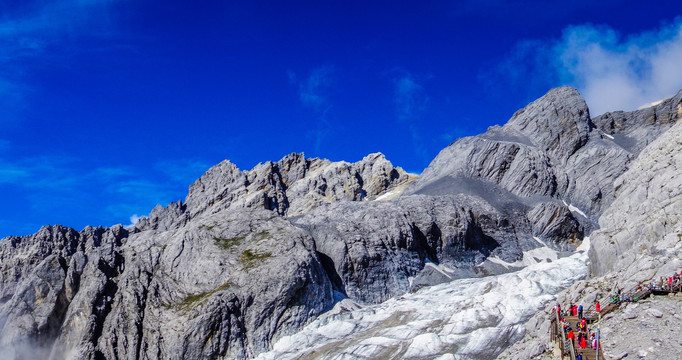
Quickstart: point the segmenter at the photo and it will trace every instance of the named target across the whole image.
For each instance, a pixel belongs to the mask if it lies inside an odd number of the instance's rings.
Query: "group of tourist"
[[[557,316],[563,329],[564,335],[564,339],[568,339],[577,350],[586,349],[589,345],[594,350],[600,349],[600,344],[599,335],[590,332],[587,325],[587,321],[583,315],[583,305],[576,305],[571,303],[568,309],[563,311],[558,303],[552,310]],[[682,280],[682,271],[667,277],[662,277],[658,280],[653,280],[648,286],[650,290],[659,290],[672,291],[678,288]],[[618,289],[609,299],[610,302],[616,304],[626,301],[639,301],[638,297],[643,289],[641,285],[635,290],[628,294],[622,295],[622,289]],[[577,317],[578,321],[575,324],[575,330],[572,326],[566,319],[567,316]],[[600,302],[596,301],[594,310],[598,315],[602,311]],[[578,360],[590,360],[585,356],[580,351],[576,358]]]
[[[670,291],[674,289],[679,285],[682,278],[682,271],[679,273],[675,272],[673,275],[666,278],[665,276],[661,276],[658,281],[653,281],[649,286],[653,289],[658,289]]]
[[[586,349],[589,345],[593,350],[597,350],[599,343],[598,336],[594,333],[590,333],[587,322],[583,315],[583,311],[584,309],[582,305],[570,304],[568,310],[562,311],[561,307],[558,303],[552,311],[556,311],[564,333],[565,338],[569,340],[578,351],[581,349]],[[569,316],[576,317],[579,319],[575,324],[575,328],[574,330],[573,325],[565,318]],[[589,360],[587,357],[582,355],[582,352],[578,352],[577,359],[582,360]],[[601,311],[601,307],[599,301],[595,305],[595,309],[597,312]]]
[[[666,277],[662,276],[657,280],[652,280],[647,286],[649,290],[654,290],[671,291],[677,288],[682,281],[682,271],[679,273],[675,272],[673,275]],[[639,285],[634,292],[622,295],[621,293],[622,289],[619,288],[609,299],[610,303],[617,304],[622,302],[639,301],[639,292],[643,290],[643,286]]]

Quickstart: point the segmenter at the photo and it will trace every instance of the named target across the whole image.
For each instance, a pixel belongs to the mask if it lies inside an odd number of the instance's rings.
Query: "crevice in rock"
[[[136,334],[136,346],[135,353],[137,359],[141,359],[143,357],[141,355],[142,343],[144,332],[144,321],[145,317],[148,294],[149,281],[143,288],[142,295],[137,304],[140,310],[140,314],[139,319],[135,322]],[[148,275],[148,279],[151,279],[152,275]]]
[[[92,343],[96,346],[100,337],[102,336],[104,325],[106,318],[111,311],[112,305],[112,301],[118,290],[118,285],[116,281],[120,271],[123,267],[124,258],[119,253],[115,252],[113,258],[113,264],[109,264],[101,258],[97,266],[99,271],[103,273],[106,279],[107,279],[101,293],[97,296],[92,304],[93,314],[96,319],[91,338]],[[95,353],[95,359],[105,359],[104,355],[97,351]]]
[[[485,234],[479,223],[471,221],[468,225],[463,240],[464,250],[471,250],[479,252],[486,257],[488,257],[492,251],[501,245],[493,238]]]
[[[62,283],[62,287],[58,293],[56,301],[52,310],[48,316],[44,327],[36,329],[38,330],[33,340],[37,345],[50,347],[57,337],[63,323],[65,315],[69,307],[70,303],[66,295],[65,283]]]
[[[335,265],[333,261],[329,256],[325,254],[320,252],[316,252],[322,266],[326,274],[332,285],[332,289],[346,296],[347,296],[344,284],[336,269]]]
[[[414,240],[412,246],[408,247],[409,251],[417,253],[422,264],[426,259],[434,263],[440,262],[436,254],[436,249],[431,247],[428,236],[421,231],[415,223],[411,225],[412,232],[412,236]]]

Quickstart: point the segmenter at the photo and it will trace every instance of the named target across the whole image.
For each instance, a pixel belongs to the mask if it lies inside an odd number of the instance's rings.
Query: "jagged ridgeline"
[[[612,112],[591,119],[586,103],[574,88],[558,87],[513,115],[506,125],[493,127],[483,134],[457,140],[439,154],[419,177],[392,165],[382,154],[372,154],[357,163],[333,162],[295,154],[242,171],[227,160],[215,166],[190,186],[186,201],[158,207],[132,227],[86,228],[79,232],[60,226],[45,226],[35,235],[3,238],[0,249],[0,358],[105,359],[182,359],[249,358],[269,349],[273,342],[296,331],[346,297],[363,304],[378,303],[411,290],[460,277],[488,275],[511,270],[485,259],[497,259],[509,263],[521,260],[525,252],[543,246],[568,252],[599,225],[597,221],[617,196],[614,182],[649,143],[668,130],[682,115],[682,92],[654,107],[632,112]],[[449,277],[424,266],[429,262],[446,265],[457,271]]]

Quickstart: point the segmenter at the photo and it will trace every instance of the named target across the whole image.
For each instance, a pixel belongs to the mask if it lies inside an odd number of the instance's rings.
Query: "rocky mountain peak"
[[[625,149],[634,154],[638,154],[645,147],[679,120],[682,116],[682,91],[679,91],[675,96],[668,98],[653,106],[648,107],[629,112],[621,111],[608,112],[594,118],[594,123],[604,136],[612,140]]]
[[[552,154],[555,158],[565,160],[588,142],[590,130],[594,127],[590,119],[589,110],[585,101],[577,90],[570,87],[564,86],[552,89],[539,99],[531,103],[514,114],[505,127],[515,130],[523,134],[537,147]]]
[[[262,208],[275,211],[281,215],[295,216],[300,215],[320,205],[340,200],[358,201],[377,197],[388,191],[403,188],[417,177],[409,175],[399,167],[395,167],[380,153],[371,154],[356,163],[332,162],[326,159],[308,158],[302,153],[292,153],[275,162],[271,161],[259,164],[249,171],[241,171],[232,163],[226,160],[211,168],[192,185],[186,200],[187,211],[193,216],[208,210],[214,212],[229,208]]]

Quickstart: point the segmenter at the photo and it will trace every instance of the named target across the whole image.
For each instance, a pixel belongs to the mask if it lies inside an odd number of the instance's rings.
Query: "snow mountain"
[[[652,107],[631,112],[614,112],[591,118],[586,104],[576,89],[559,87],[515,113],[505,125],[492,127],[484,134],[460,139],[441,151],[419,177],[394,166],[381,154],[372,154],[355,163],[305,158],[304,154],[291,154],[276,162],[265,162],[245,172],[226,160],[210,169],[190,187],[185,200],[158,207],[132,227],[88,227],[80,231],[60,226],[44,226],[37,234],[0,240],[0,359],[76,359],[391,358],[437,358],[488,359],[520,350],[508,347],[521,339],[538,356],[546,351],[533,332],[546,306],[556,299],[597,297],[600,290],[572,294],[579,279],[612,276],[625,282],[648,278],[675,266],[680,250],[678,170],[682,92]]]

